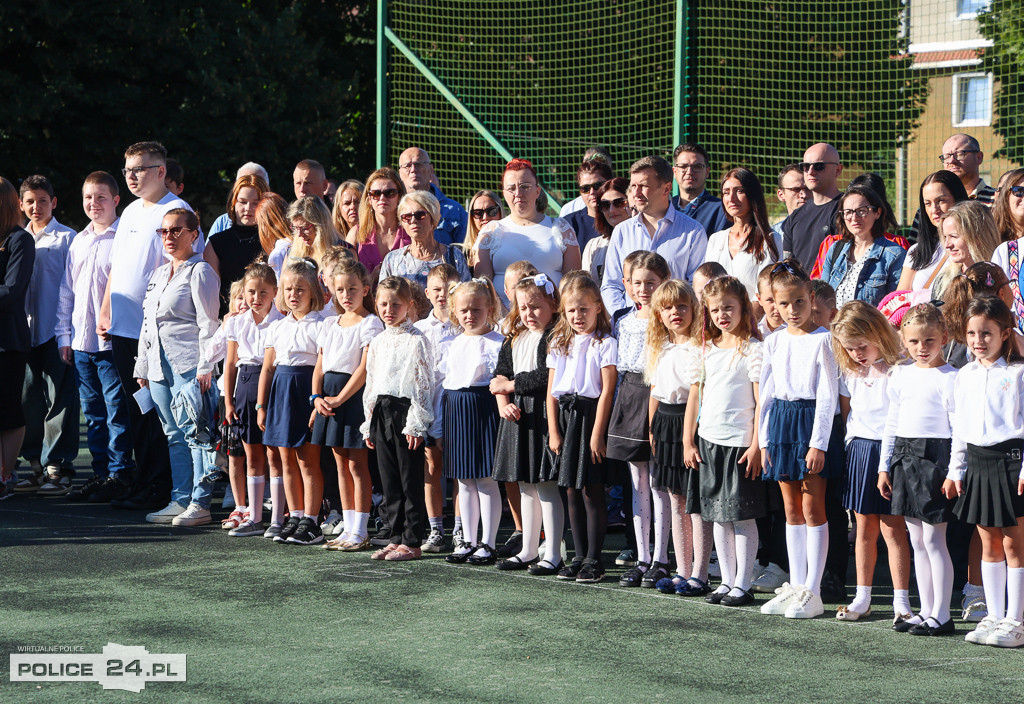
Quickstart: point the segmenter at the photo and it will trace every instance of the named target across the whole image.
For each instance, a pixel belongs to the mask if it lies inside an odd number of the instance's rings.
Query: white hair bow
[[[552,296],[554,292],[554,285],[550,279],[545,274],[541,273],[531,277],[530,277],[536,286],[544,291],[547,295]]]

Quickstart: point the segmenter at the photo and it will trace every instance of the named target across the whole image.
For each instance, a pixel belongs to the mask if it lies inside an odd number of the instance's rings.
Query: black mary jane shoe
[[[528,569],[532,565],[536,564],[539,560],[539,556],[527,561],[522,560],[517,556],[512,556],[497,563],[497,569],[504,571],[519,571]]]
[[[452,564],[461,564],[466,563],[476,548],[472,547],[469,552],[461,553],[452,553],[446,556],[445,557],[445,561]]]
[[[720,602],[721,605],[731,607],[741,607],[753,603],[755,599],[752,593],[748,590],[743,590],[742,594],[737,596],[733,596],[729,594],[723,596]]]
[[[560,560],[554,565],[546,560],[541,560],[534,564],[529,566],[527,571],[530,575],[537,576],[553,576],[558,575],[565,566],[564,561]]]
[[[892,628],[895,631],[901,633],[907,633],[913,628],[919,625],[923,625],[924,621],[919,624],[910,623],[910,620],[913,616],[897,621],[894,621]]]
[[[936,619],[930,617],[922,623],[911,627],[908,632],[910,635],[921,636],[937,636],[955,633],[955,626],[952,619],[947,620],[945,623],[934,626],[931,623],[937,623]]]
[[[485,544],[480,544],[475,550],[486,550],[488,554],[485,556],[477,555],[475,551],[466,559],[467,563],[476,566],[484,566],[496,564],[497,556],[494,548]]]
[[[716,605],[720,604],[725,597],[732,588],[728,586],[725,592],[714,592],[707,594],[704,598],[705,602]]]

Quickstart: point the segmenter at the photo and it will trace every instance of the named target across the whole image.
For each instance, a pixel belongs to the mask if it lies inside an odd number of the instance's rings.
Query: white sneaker
[[[776,563],[770,563],[757,577],[752,583],[751,587],[752,591],[760,593],[773,593],[788,581],[789,574],[784,571]]]
[[[1024,646],[1024,624],[1020,621],[1009,618],[1004,618],[995,625],[987,637],[985,643],[996,647],[1013,648]]]
[[[333,536],[338,534],[343,528],[343,517],[337,510],[332,510],[320,525],[321,532],[325,536]]]
[[[807,619],[814,618],[823,614],[824,610],[823,604],[821,598],[805,587],[800,587],[797,595],[789,605],[784,614],[786,618],[795,619]]]
[[[963,594],[963,599],[961,603],[963,611],[962,616],[965,621],[974,622],[981,622],[988,614],[983,587],[973,585],[969,583],[964,585]]]
[[[439,553],[446,548],[446,544],[445,536],[443,532],[436,529],[431,529],[430,533],[421,546],[422,552]]]
[[[709,560],[708,569],[708,575],[719,580],[721,577],[721,571],[718,560],[716,551],[712,550]]]
[[[186,508],[176,502],[172,501],[165,508],[158,511],[147,514],[145,519],[147,522],[161,524],[169,524],[179,515],[185,512]]]
[[[993,616],[986,616],[976,627],[965,636],[965,641],[972,643],[984,645],[987,644],[987,639],[996,626],[1001,622]]]
[[[762,614],[771,615],[784,615],[789,606],[798,595],[798,587],[785,582],[783,585],[775,590],[776,596],[766,603],[761,605],[760,610]]]
[[[212,519],[209,509],[200,506],[196,504],[189,504],[188,507],[171,521],[174,526],[196,526],[210,523]]]

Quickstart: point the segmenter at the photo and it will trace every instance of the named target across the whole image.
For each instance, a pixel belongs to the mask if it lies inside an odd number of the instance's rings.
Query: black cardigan
[[[535,395],[539,393],[546,392],[549,374],[546,362],[548,342],[553,328],[549,327],[543,333],[537,349],[538,366],[535,370],[515,375],[513,370],[512,339],[506,338],[500,350],[498,360],[495,368],[494,377],[503,376],[514,381],[515,393],[521,395]]]
[[[10,232],[0,247],[0,352],[27,352],[32,348],[26,308],[27,291],[33,270],[35,257],[35,241],[31,234],[19,227]],[[59,292],[51,291],[46,294],[56,296]]]

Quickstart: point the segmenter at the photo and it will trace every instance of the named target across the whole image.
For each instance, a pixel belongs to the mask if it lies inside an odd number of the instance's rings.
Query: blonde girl
[[[244,452],[237,434],[237,426],[228,421],[225,414],[222,424],[222,436],[221,451],[227,454],[229,486],[235,506],[228,518],[221,521],[221,527],[226,530],[234,528],[244,519],[246,511],[246,474]],[[243,280],[239,279],[230,284],[228,299],[229,308],[217,332],[211,339],[207,348],[207,355],[215,363],[225,361],[227,352],[227,329],[231,320],[249,309],[243,293]],[[223,393],[224,376],[217,382]]]
[[[833,324],[833,351],[840,368],[840,411],[846,422],[846,475],[842,507],[855,513],[856,525],[855,559],[857,580],[855,597],[851,604],[838,607],[836,618],[843,621],[855,621],[870,615],[872,583],[877,557],[877,545],[880,532],[885,541],[894,591],[894,615],[910,613],[909,592],[909,549],[903,517],[893,515],[890,501],[878,492],[878,468],[889,403],[888,390],[890,370],[902,361],[901,343],[898,334],[882,313],[864,301],[851,301],[841,308]]]
[[[359,206],[364,188],[364,184],[360,181],[355,179],[345,180],[338,188],[334,200],[332,210],[332,222],[339,233],[344,239],[358,224]]]
[[[322,200],[315,196],[303,196],[289,206],[287,214],[293,236],[290,258],[312,258],[318,266],[322,268],[324,256],[331,248],[344,242],[334,225],[330,212]]]

